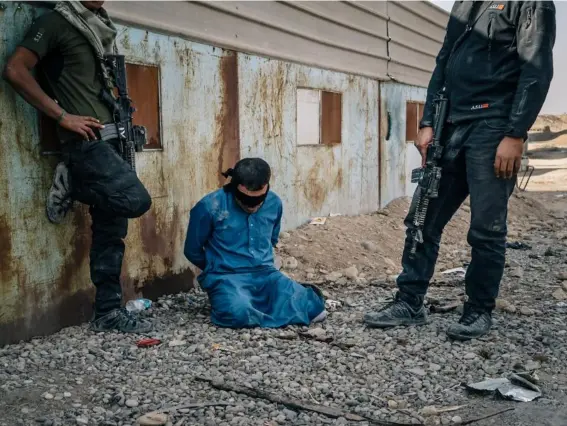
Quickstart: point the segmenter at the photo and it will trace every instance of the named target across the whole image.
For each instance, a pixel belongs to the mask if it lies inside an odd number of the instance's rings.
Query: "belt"
[[[118,139],[119,137],[117,127],[115,123],[111,122],[112,123],[105,123],[103,129],[98,129],[100,135],[100,139],[104,141],[112,140],[114,139]]]

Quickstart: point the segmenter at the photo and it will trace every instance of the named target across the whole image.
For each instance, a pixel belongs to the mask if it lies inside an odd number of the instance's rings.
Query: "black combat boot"
[[[152,330],[152,323],[147,320],[141,319],[135,314],[130,312],[122,308],[120,309],[115,309],[104,315],[95,315],[95,319],[91,322],[91,329],[98,332],[109,331],[117,331],[125,333],[132,333],[143,334]]]
[[[491,329],[492,323],[491,313],[487,311],[465,304],[464,311],[458,323],[451,326],[447,331],[447,335],[452,339],[464,341],[480,337],[488,333]]]
[[[427,320],[427,316],[423,303],[417,306],[412,306],[401,298],[399,294],[397,294],[394,301],[380,311],[367,313],[364,317],[364,321],[368,327],[375,328],[383,328],[399,326],[420,325],[426,324]]]

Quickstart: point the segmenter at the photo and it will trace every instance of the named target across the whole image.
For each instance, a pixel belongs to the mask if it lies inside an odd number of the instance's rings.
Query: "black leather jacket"
[[[510,119],[505,136],[527,138],[527,132],[537,117],[545,100],[553,74],[553,59],[552,50],[555,42],[556,30],[555,6],[553,1],[515,1],[489,2],[456,1],[451,12],[443,45],[436,59],[436,66],[429,84],[421,127],[432,125],[434,111],[433,98],[442,87],[446,87],[449,100],[449,122],[456,123],[483,118],[501,117]]]

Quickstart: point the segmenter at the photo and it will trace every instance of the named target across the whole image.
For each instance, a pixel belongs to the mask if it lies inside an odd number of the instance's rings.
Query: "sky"
[[[554,49],[554,76],[545,102],[541,110],[541,114],[558,114],[567,113],[567,56],[560,51],[559,45],[567,43],[567,1],[563,0],[555,1],[556,11],[556,21],[557,31]],[[450,11],[454,2],[453,1],[433,0],[429,0],[448,11]]]

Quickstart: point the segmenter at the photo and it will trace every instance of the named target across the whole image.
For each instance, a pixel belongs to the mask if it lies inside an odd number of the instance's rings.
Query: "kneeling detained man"
[[[283,209],[281,200],[269,187],[271,172],[269,165],[260,158],[247,158],[238,162],[234,168],[227,171],[226,176],[231,176],[230,182],[222,188],[207,195],[197,203],[191,211],[184,252],[189,261],[202,270],[197,280],[207,293],[212,307],[211,321],[220,327],[239,328],[260,327],[273,328],[291,325],[305,325],[323,320],[326,316],[325,303],[321,293],[317,288],[299,284],[278,271],[274,265],[273,249],[278,241]]]

